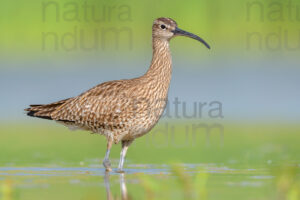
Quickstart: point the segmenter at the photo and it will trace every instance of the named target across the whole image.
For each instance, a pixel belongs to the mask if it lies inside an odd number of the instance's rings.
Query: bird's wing
[[[130,115],[133,111],[132,100],[133,99],[129,98],[128,89],[131,85],[125,80],[116,81],[106,82],[99,85],[82,94],[65,104],[56,109],[51,115],[52,119],[59,121],[63,121],[76,124],[77,125],[98,128],[112,129],[115,128],[121,128],[122,124],[126,123],[126,121],[130,120]]]

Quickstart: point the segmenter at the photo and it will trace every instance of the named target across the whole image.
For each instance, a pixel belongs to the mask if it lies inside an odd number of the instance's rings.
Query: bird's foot
[[[117,173],[125,173],[125,171],[124,170],[119,168],[119,169],[116,170]]]
[[[112,171],[111,164],[109,160],[104,160],[103,163],[104,168],[105,166],[106,172],[108,172]]]
[[[108,172],[112,171],[112,168],[106,168],[105,171]]]

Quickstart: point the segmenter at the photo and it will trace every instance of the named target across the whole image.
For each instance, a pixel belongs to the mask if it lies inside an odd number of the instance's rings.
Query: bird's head
[[[177,23],[173,20],[174,19],[161,17],[161,18],[156,19],[153,24],[152,31],[152,36],[161,39],[170,41],[169,40],[172,38],[176,36],[184,36],[189,37],[193,39],[197,40],[204,44],[209,50],[210,48],[210,47],[203,39],[198,36],[178,28]]]

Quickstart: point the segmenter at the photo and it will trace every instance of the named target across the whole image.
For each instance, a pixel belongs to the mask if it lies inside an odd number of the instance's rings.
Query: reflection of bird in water
[[[123,200],[128,200],[128,196],[126,184],[125,180],[125,176],[122,172],[120,175],[120,182],[121,198]],[[112,200],[114,199],[112,193],[110,189],[110,174],[107,172],[106,171],[104,178],[105,185],[107,196],[107,200]]]
[[[106,154],[103,163],[107,171],[111,171],[111,165],[109,159],[110,150],[114,142],[116,144],[121,141],[122,147],[118,171],[123,173],[123,166],[126,153],[129,146],[135,139],[149,132],[159,120],[165,108],[167,99],[169,86],[171,78],[172,64],[169,42],[173,37],[181,35],[195,39],[203,43],[206,47],[210,48],[208,44],[198,36],[180,29],[175,21],[169,18],[159,18],[154,21],[152,28],[153,57],[150,67],[145,74],[137,78],[105,82],[83,93],[79,96],[44,105],[31,105],[26,111],[29,116],[53,120],[72,128],[77,128],[105,135],[108,141]]]
[[[110,182],[109,177],[110,179],[109,175],[110,176],[108,172],[106,172],[104,177],[104,181],[107,195],[107,200],[113,200],[113,196],[110,189]]]
[[[128,199],[127,186],[126,188],[125,176],[124,174],[120,174],[120,184],[121,194],[122,200],[126,200]]]

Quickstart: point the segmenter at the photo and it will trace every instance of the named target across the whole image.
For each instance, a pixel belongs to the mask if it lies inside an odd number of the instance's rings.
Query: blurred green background
[[[110,188],[108,189],[101,162],[106,149],[105,138],[80,131],[73,132],[53,122],[25,117],[23,109],[30,104],[47,103],[74,96],[104,81],[141,76],[147,69],[151,60],[151,28],[154,18],[169,17],[177,21],[179,27],[198,35],[210,44],[212,49],[208,50],[201,44],[187,38],[179,37],[171,40],[171,48],[173,59],[173,76],[169,93],[169,103],[165,114],[157,126],[147,135],[139,139],[130,147],[125,165],[128,170],[125,179],[129,199],[300,199],[299,179],[300,149],[299,145],[300,95],[299,91],[300,13],[300,3],[296,0],[260,0],[221,1],[195,0],[187,1],[87,0],[29,1],[1,1],[0,6],[0,90],[0,199],[36,199],[42,197],[46,199],[98,199],[108,198],[110,191],[114,199],[124,198],[122,184],[119,175],[113,173],[110,177]],[[118,164],[120,145],[114,145],[111,157],[114,168]]]
[[[200,35],[210,42],[214,49],[214,53],[201,52],[202,56],[217,54],[240,53],[239,56],[249,56],[249,50],[258,57],[258,50],[270,51],[285,55],[296,55],[299,50],[299,31],[297,27],[299,20],[299,13],[298,2],[294,0],[284,1],[276,1],[272,0],[258,1],[245,0],[237,1],[211,1],[199,0],[185,2],[179,1],[124,1],[115,0],[105,1],[90,0],[74,1],[64,0],[60,1],[29,1],[25,3],[15,2],[3,2],[1,6],[1,27],[5,27],[5,31],[1,31],[1,46],[2,56],[14,55],[21,58],[26,57],[45,56],[49,53],[56,53],[64,56],[84,53],[95,56],[95,51],[99,50],[96,55],[108,53],[115,55],[120,51],[131,59],[136,59],[137,53],[143,54],[150,51],[151,25],[154,19],[161,16],[171,17],[177,21],[179,26]],[[201,53],[196,45],[184,45],[188,42],[192,44],[192,41],[181,39],[175,39],[173,51],[184,56],[191,54],[193,58]],[[119,47],[114,45],[119,42]],[[90,50],[83,48],[88,46]],[[115,32],[119,34],[116,38]]]

